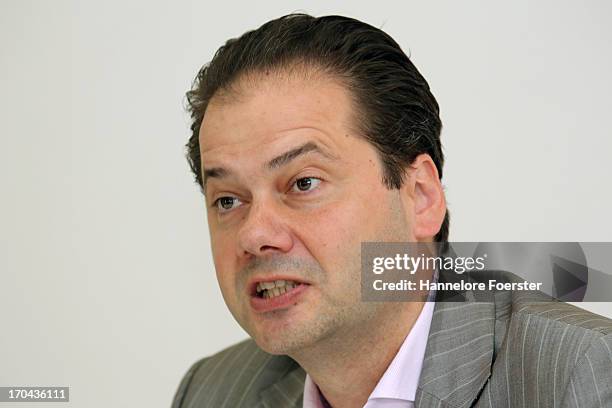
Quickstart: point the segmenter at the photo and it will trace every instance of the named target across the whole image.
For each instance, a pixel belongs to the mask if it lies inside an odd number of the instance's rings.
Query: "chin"
[[[286,355],[288,354],[292,351],[286,347],[287,346],[283,344],[271,343],[263,343],[256,341],[257,345],[264,351],[269,354],[276,355]]]
[[[297,351],[306,347],[310,344],[312,344],[312,339],[301,336],[296,333],[277,333],[272,335],[269,334],[265,335],[252,336],[257,345],[264,351],[270,354],[277,355],[289,355],[296,351]]]
[[[275,340],[267,339],[263,340],[254,338],[255,342],[261,349],[267,353],[275,355],[285,355],[290,353],[292,349],[287,343],[279,339],[273,339]]]

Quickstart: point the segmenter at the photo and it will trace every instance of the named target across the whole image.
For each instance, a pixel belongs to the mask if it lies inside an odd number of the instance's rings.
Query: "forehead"
[[[199,139],[203,165],[222,157],[230,158],[239,155],[254,155],[263,153],[272,146],[295,143],[295,139],[311,138],[334,150],[340,148],[347,136],[353,132],[354,116],[351,96],[345,86],[337,80],[325,75],[310,76],[298,75],[266,75],[262,73],[246,80],[234,87],[235,91],[218,97],[213,97],[208,106],[200,130]]]

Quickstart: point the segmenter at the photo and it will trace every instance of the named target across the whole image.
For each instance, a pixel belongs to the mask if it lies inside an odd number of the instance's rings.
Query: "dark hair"
[[[340,16],[328,16],[317,18],[303,14],[291,14],[268,22],[255,30],[247,32],[238,38],[228,40],[215,54],[212,60],[199,71],[187,96],[188,110],[193,121],[191,126],[192,134],[187,144],[187,158],[197,183],[203,188],[199,139],[199,130],[208,104],[215,93],[229,91],[239,78],[269,70],[279,71],[301,65],[321,70],[339,79],[347,86],[355,102],[360,133],[378,150],[384,170],[383,181],[389,188],[399,188],[403,183],[406,169],[419,154],[426,153],[431,156],[441,179],[444,159],[440,140],[441,124],[438,105],[427,83],[397,43],[382,30],[351,18]],[[436,241],[447,242],[449,229],[449,215],[447,210],[442,226],[435,237]]]

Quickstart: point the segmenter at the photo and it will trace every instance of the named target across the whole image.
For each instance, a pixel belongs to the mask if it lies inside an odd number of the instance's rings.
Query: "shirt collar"
[[[384,398],[414,401],[425,354],[428,336],[434,308],[434,302],[426,302],[423,307],[416,322],[405,339],[398,352],[390,364],[368,399]]]

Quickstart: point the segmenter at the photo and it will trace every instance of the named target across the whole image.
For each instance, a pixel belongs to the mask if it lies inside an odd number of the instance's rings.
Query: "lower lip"
[[[310,285],[306,284],[300,284],[291,290],[278,296],[271,298],[265,298],[256,296],[252,296],[250,300],[251,307],[258,313],[263,313],[281,309],[287,308],[295,304]]]

